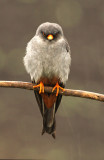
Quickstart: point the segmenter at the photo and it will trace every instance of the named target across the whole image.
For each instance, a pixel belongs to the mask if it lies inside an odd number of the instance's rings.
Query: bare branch
[[[102,94],[91,92],[79,90],[67,89],[66,88],[64,92],[60,90],[59,93],[60,94],[64,95],[65,96],[72,96],[86,98],[92,99],[100,101],[103,101],[104,103],[104,95]],[[14,88],[18,88],[30,90],[33,90],[33,85],[32,83],[19,81],[0,81],[0,87]],[[52,87],[45,86],[45,92],[50,93],[52,93]],[[39,88],[35,88],[34,90],[40,91],[39,90]]]

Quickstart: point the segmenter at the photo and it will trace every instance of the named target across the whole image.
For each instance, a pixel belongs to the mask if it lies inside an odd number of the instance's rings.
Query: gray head
[[[38,28],[36,32],[36,36],[40,36],[43,40],[51,41],[55,41],[62,37],[63,35],[63,31],[60,25],[56,24],[57,23],[53,23],[45,22],[47,23],[42,23]]]

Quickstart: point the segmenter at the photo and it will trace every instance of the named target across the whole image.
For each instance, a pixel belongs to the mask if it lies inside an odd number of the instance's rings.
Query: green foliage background
[[[35,34],[38,25],[46,21],[59,23],[62,27],[65,35],[69,42],[71,49],[72,61],[71,72],[66,87],[69,88],[87,90],[102,93],[104,93],[104,1],[102,0],[49,0],[0,0],[0,80],[11,80],[30,81],[29,75],[27,74],[23,65],[23,57],[25,54],[25,50],[27,43]],[[32,91],[29,91],[17,89],[10,89],[0,88],[0,158],[17,158],[57,160],[57,159],[64,160],[104,160],[104,104],[96,101],[72,97],[63,97],[63,99],[59,109],[56,115],[57,123],[57,136],[55,141],[48,133],[41,137],[42,119]]]

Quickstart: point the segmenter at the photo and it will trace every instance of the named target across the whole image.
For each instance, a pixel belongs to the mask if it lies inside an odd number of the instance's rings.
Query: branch
[[[79,90],[67,89],[66,88],[64,92],[60,90],[59,93],[60,94],[64,95],[65,96],[72,96],[86,98],[92,99],[100,101],[103,101],[104,103],[104,95],[102,94],[91,92]],[[33,84],[28,82],[16,81],[0,81],[0,87],[14,88],[18,88],[30,90],[33,90]],[[50,93],[52,93],[52,87],[45,86],[45,92]],[[39,91],[39,88],[35,88],[34,90]]]

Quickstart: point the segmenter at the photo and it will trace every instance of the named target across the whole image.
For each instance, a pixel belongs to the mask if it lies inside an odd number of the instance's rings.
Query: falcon
[[[30,75],[33,84],[33,88],[39,87],[39,92],[34,90],[35,96],[43,119],[43,124],[42,135],[46,132],[52,135],[54,139],[56,136],[56,124],[55,115],[60,104],[62,97],[59,93],[60,88],[63,92],[67,79],[68,81],[68,76],[70,71],[71,57],[70,52],[70,48],[68,43],[64,36],[63,31],[60,25],[53,23],[45,22],[47,23],[43,23],[37,28],[35,36],[31,39],[27,45],[25,57],[23,59],[26,70]],[[44,90],[44,86],[49,86],[53,87],[52,92],[53,93],[45,93]],[[56,93],[54,93],[54,90],[56,90]]]

